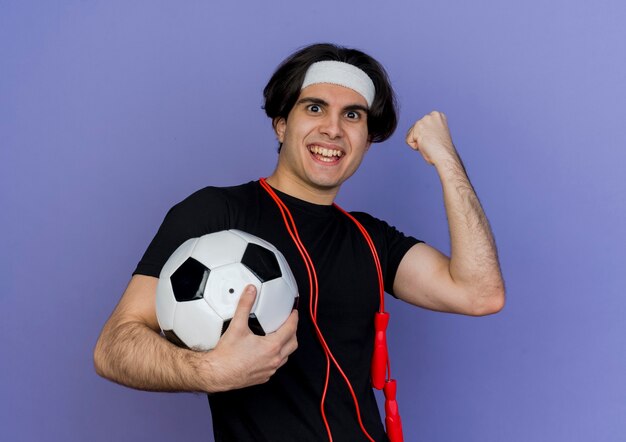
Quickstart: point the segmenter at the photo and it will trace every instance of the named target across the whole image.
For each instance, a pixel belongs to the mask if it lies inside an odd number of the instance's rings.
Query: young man
[[[437,111],[422,118],[409,130],[405,141],[437,170],[442,184],[451,238],[451,258],[365,213],[354,213],[355,222],[332,204],[342,184],[355,172],[372,143],[386,140],[396,128],[395,96],[382,67],[374,59],[359,51],[326,44],[308,46],[292,55],[281,64],[264,90],[265,108],[280,144],[277,168],[267,179],[227,188],[206,187],[173,207],[144,255],[116,309],[104,327],[95,349],[95,366],[100,375],[133,388],[163,391],[197,391],[209,393],[216,440],[221,441],[334,441],[387,440],[371,388],[370,369],[374,344],[374,316],[380,306],[375,259],[356,223],[360,222],[372,239],[379,258],[385,291],[409,303],[432,310],[482,316],[500,311],[504,303],[504,290],[494,241],[486,218],[450,137],[445,116]],[[230,228],[243,230],[270,241],[286,256],[298,283],[301,305],[278,331],[267,336],[255,336],[246,325],[255,296],[253,287],[244,290],[232,323],[213,351],[195,352],[174,346],[160,336],[155,313],[155,293],[159,271],[171,253],[188,238]],[[317,276],[317,283],[308,283],[307,266],[288,232],[274,195],[289,209]]]

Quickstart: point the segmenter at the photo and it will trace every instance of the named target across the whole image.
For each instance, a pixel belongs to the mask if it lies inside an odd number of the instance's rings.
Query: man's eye
[[[320,112],[321,110],[320,106],[315,104],[312,104],[308,106],[308,110],[315,113]]]
[[[347,118],[352,119],[358,119],[360,118],[360,114],[358,112],[354,111],[348,111],[346,114]]]

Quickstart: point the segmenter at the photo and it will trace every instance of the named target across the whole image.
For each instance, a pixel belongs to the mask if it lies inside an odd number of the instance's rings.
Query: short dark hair
[[[369,138],[372,143],[381,142],[389,138],[395,130],[397,125],[397,104],[395,95],[386,72],[382,65],[370,56],[359,50],[326,43],[321,43],[307,46],[298,50],[283,61],[278,67],[264,89],[263,95],[265,100],[264,109],[267,115],[275,124],[276,118],[286,118],[298,99],[305,75],[309,67],[315,62],[328,60],[345,62],[353,65],[364,71],[373,81],[375,88],[375,98],[369,110],[367,119]]]

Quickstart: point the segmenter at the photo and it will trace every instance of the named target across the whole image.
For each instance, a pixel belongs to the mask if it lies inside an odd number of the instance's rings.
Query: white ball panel
[[[174,317],[174,325],[173,329],[177,336],[190,348],[197,350],[209,350],[215,347],[220,337],[223,324],[223,320],[216,314],[204,300],[200,300],[178,303]]]
[[[173,328],[174,318],[177,302],[174,296],[169,277],[165,278],[160,278],[157,285],[156,294],[156,311],[158,322],[162,330],[172,330]]]
[[[235,311],[243,289],[249,284],[253,284],[257,288],[257,293],[261,293],[261,281],[247,268],[243,264],[235,263],[211,270],[206,287],[205,286],[204,298],[215,311],[219,315],[224,319],[229,319],[233,317]],[[258,303],[258,297],[256,298],[254,306]]]
[[[240,262],[247,244],[242,238],[227,231],[220,231],[200,237],[191,256],[203,264],[211,270],[218,267],[235,262]]]
[[[159,278],[163,279],[165,278],[169,278],[187,258],[191,255],[198,240],[198,238],[191,238],[180,245],[168,259],[161,270]]]
[[[263,283],[262,289],[261,293],[257,300],[257,304],[253,311],[266,333],[272,332],[279,328],[286,320],[293,308],[294,300],[297,293],[290,287],[284,279],[279,278]]]

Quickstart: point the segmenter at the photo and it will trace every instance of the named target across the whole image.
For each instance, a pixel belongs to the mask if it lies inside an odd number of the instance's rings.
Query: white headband
[[[372,105],[375,95],[375,87],[370,77],[364,71],[353,65],[348,63],[336,61],[321,61],[312,64],[307,71],[301,89],[303,89],[311,84],[324,83],[334,84],[349,88],[355,91],[364,97],[369,107]]]

